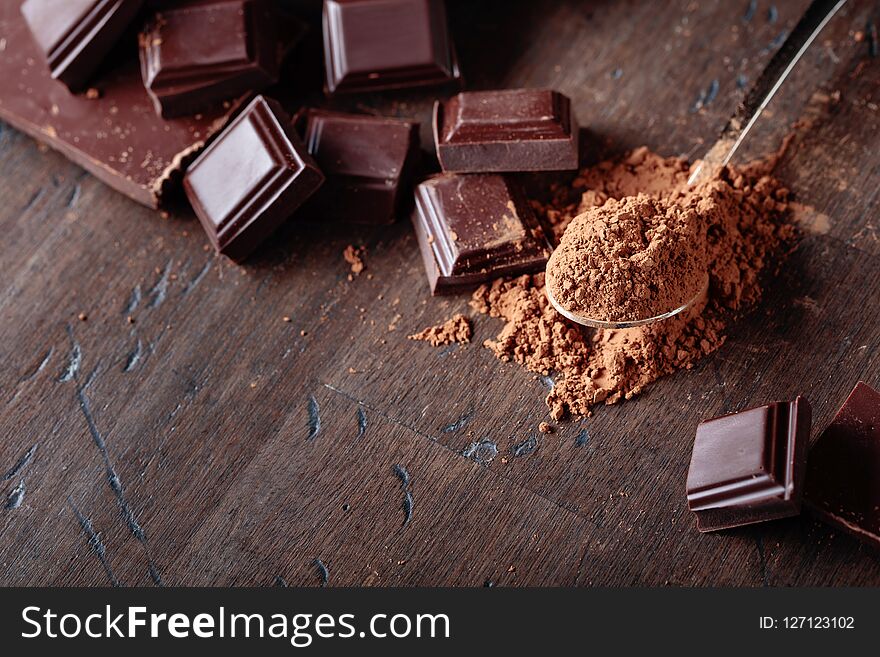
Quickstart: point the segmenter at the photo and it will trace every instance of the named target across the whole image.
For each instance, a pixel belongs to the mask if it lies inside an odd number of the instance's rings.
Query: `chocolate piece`
[[[800,512],[807,447],[810,435],[811,407],[805,398],[799,396],[794,402],[779,402],[706,421],[698,426],[687,482],[688,507],[697,515],[697,527],[702,533],[795,515]]]
[[[289,119],[276,103],[258,95],[188,169],[184,178],[184,187],[188,198],[216,250],[237,261],[244,259],[319,188],[325,179],[289,124]]]
[[[144,205],[158,207],[167,185],[178,181],[176,176],[212,136],[221,130],[240,105],[238,100],[198,117],[165,122],[155,114],[142,82],[134,47],[113,53],[114,67],[93,81],[93,92],[77,96],[72,95],[63,84],[52,79],[41,61],[40,53],[15,2],[1,2],[0,7],[0,40],[5,44],[0,61],[0,117],[16,128],[59,151],[109,185]]]
[[[192,114],[209,108],[219,101],[260,90],[278,81],[280,49],[275,27],[277,18],[270,5],[262,0],[214,0],[203,4],[191,4],[158,12],[153,22],[140,37],[140,55],[143,80],[159,114],[166,118]]]
[[[447,174],[428,179],[416,187],[413,222],[433,295],[449,293],[503,276],[540,271],[545,265],[551,249],[524,194],[510,179],[497,174],[455,175]]]
[[[409,181],[418,156],[418,124],[410,121],[364,115],[340,113],[316,109],[306,109],[298,115],[295,122],[308,150],[326,177],[325,184],[309,204],[321,218],[358,223],[383,224],[393,222],[403,200],[411,200],[411,194],[402,193],[402,189]]]
[[[49,66],[52,78],[59,80],[65,84],[73,91],[81,90],[136,16],[143,4],[140,0],[31,0],[27,0],[21,6],[21,11]]]
[[[434,132],[438,158],[444,172],[497,172],[571,170],[578,168],[578,126],[570,108],[570,99],[556,91],[533,89],[514,89],[497,91],[463,92],[445,101],[436,101],[434,109]]]
[[[805,503],[821,519],[875,546],[880,548],[880,392],[859,381],[833,421],[810,450],[805,498]]]
[[[323,24],[327,89],[329,93],[356,92],[447,83],[461,80],[457,60],[449,33],[443,0],[328,0],[324,3]]]

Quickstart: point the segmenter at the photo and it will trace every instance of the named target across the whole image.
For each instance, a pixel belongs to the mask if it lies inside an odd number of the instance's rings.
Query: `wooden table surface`
[[[206,238],[186,209],[164,218],[113,192],[69,162],[0,124],[0,474],[8,470],[0,494],[0,583],[7,585],[321,585],[324,563],[330,585],[880,585],[880,553],[808,516],[710,535],[697,533],[683,491],[695,426],[703,418],[802,393],[814,405],[814,440],[859,379],[880,386],[880,63],[869,27],[880,23],[877,2],[851,0],[810,51],[748,145],[753,154],[775,149],[796,120],[799,128],[779,170],[802,204],[814,207],[801,246],[768,286],[762,305],[730,327],[728,344],[694,369],[666,378],[635,399],[561,424],[553,436],[536,433],[547,414],[545,382],[515,365],[498,362],[480,343],[500,330],[499,321],[477,316],[472,345],[442,349],[406,340],[407,335],[467,309],[467,296],[431,299],[409,222],[377,230],[292,223],[243,269],[205,250]],[[664,154],[701,155],[808,4],[805,0],[748,2],[560,1],[452,1],[451,23],[469,87],[549,86],[568,94],[589,136],[586,158],[645,144]],[[345,106],[428,119],[433,91],[413,91],[351,99]],[[297,59],[291,98],[320,83],[318,31],[312,30]],[[350,281],[342,253],[346,244],[365,245],[367,271]],[[497,444],[498,455],[486,464],[462,455],[469,444],[485,439]],[[413,505],[407,525],[396,464],[407,468]],[[536,435],[538,449],[516,458],[511,448]],[[719,93],[698,109],[716,79]]]

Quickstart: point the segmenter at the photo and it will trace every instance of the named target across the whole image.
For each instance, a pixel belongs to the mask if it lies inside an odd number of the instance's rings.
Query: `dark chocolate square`
[[[299,113],[295,122],[308,150],[326,177],[324,186],[309,203],[310,210],[321,218],[355,223],[384,224],[393,222],[403,201],[412,199],[406,188],[410,181],[419,155],[418,123],[398,119],[356,114],[349,114],[317,109],[308,109]]]
[[[85,87],[92,75],[138,13],[143,0],[26,0],[21,6],[22,13],[37,43],[45,55],[52,77],[61,81],[73,91],[80,91]]]
[[[140,36],[140,57],[144,83],[160,116],[169,118],[193,114],[208,108],[220,101],[265,88],[277,81],[280,54],[275,15],[265,0],[215,0],[211,2],[168,8],[158,12],[150,25]]]
[[[324,177],[291,127],[289,119],[275,103],[258,96],[217,138],[188,169],[184,179],[185,192],[216,250],[237,261],[244,259],[320,187]]]
[[[451,293],[498,277],[540,271],[545,265],[550,252],[550,246],[522,190],[507,177],[497,174],[454,175],[445,174],[430,178],[416,187],[413,221],[432,293],[437,294]]]
[[[457,60],[449,32],[443,0],[327,0],[324,4],[323,25],[327,92],[331,93],[354,92],[437,84],[459,81],[460,77]]]
[[[463,92],[445,101],[437,101],[434,110],[434,132],[438,158],[444,171],[455,172],[502,172],[572,170],[578,168],[578,127],[567,97],[555,91],[538,89],[512,89],[495,91]]]
[[[829,426],[823,433],[810,451],[809,456],[805,503],[820,519],[880,548],[880,393],[861,381],[856,386]]]
[[[719,530],[798,514],[800,510],[806,452],[810,433],[811,411],[809,403],[801,396],[794,401],[775,403],[705,421],[698,426],[687,482],[688,508],[696,513],[698,529],[703,532]]]

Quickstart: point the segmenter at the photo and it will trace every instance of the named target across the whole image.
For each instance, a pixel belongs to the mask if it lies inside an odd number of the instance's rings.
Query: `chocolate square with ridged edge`
[[[258,96],[189,167],[184,178],[184,188],[194,210],[217,251],[237,261],[243,260],[320,187],[325,179],[290,125],[290,119],[275,102]]]
[[[497,174],[482,174],[466,175],[444,174],[428,179],[417,186],[415,192],[415,208],[412,217],[432,294],[452,293],[503,276],[535,272],[544,268],[550,252],[550,245],[521,189],[510,178]]]
[[[158,112],[164,119],[194,114],[225,100],[250,92],[256,92],[278,81],[281,49],[276,29],[277,14],[266,0],[215,0],[161,9],[140,37],[140,56],[143,81]]]
[[[325,219],[355,223],[384,224],[393,222],[404,201],[412,201],[408,186],[419,157],[418,123],[399,119],[358,114],[352,114],[309,108],[298,113],[294,122],[310,153],[326,177],[326,183],[309,203],[309,214]]]
[[[444,0],[326,0],[324,4],[323,23],[327,93],[357,92],[458,82],[460,77],[457,59],[448,28]]]
[[[45,55],[52,77],[62,82],[75,92],[83,89],[104,58],[118,41],[142,7],[142,0],[26,0],[21,6],[21,11],[37,43]]]
[[[512,89],[495,91],[463,92],[445,101],[436,101],[434,109],[434,133],[438,158],[444,172],[503,172],[573,170],[578,168],[578,125],[571,111],[570,99],[556,91],[537,89]]]
[[[795,401],[775,403],[705,421],[698,426],[687,482],[688,508],[696,514],[698,530],[707,532],[796,515],[800,512],[807,447],[810,435],[811,407],[805,398],[799,396]]]
[[[806,505],[822,520],[880,549],[880,392],[859,381],[833,420],[810,451],[805,498]]]

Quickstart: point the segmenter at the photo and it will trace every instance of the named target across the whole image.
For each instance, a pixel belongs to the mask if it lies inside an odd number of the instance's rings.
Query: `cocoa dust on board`
[[[629,330],[589,329],[565,320],[547,301],[544,273],[497,280],[476,290],[470,303],[475,310],[507,321],[496,339],[483,343],[501,360],[514,361],[541,375],[554,375],[557,381],[546,399],[553,418],[558,419],[569,413],[586,416],[597,403],[611,404],[635,396],[658,378],[692,365],[724,344],[727,323],[761,298],[759,276],[773,254],[796,235],[787,189],[771,175],[775,160],[758,161],[742,167],[727,167],[716,178],[688,188],[689,163],[680,158],[664,158],[641,147],[618,159],[583,169],[569,188],[557,187],[552,203],[534,205],[558,240],[570,225],[583,232],[587,218],[574,219],[586,213],[595,219],[598,207],[607,224],[609,213],[636,209],[648,230],[626,232],[633,239],[650,241],[650,227],[670,218],[694,225],[697,232],[696,256],[703,271],[690,272],[689,277],[709,275],[709,292],[685,312],[669,319]],[[607,311],[616,314],[628,301],[625,295],[603,300]],[[677,276],[675,266],[663,270],[664,277]],[[661,302],[647,294],[648,305]]]
[[[343,257],[345,261],[350,267],[351,273],[349,276],[350,281],[355,276],[360,275],[366,267],[365,266],[364,258],[366,251],[364,247],[356,247],[353,245],[347,245],[343,252]]]
[[[470,321],[462,314],[457,314],[444,323],[436,326],[429,327],[418,333],[408,336],[409,339],[428,342],[433,346],[438,346],[451,344],[455,342],[462,344],[469,343],[472,335],[472,331]]]

